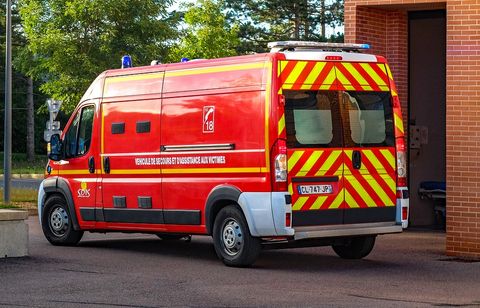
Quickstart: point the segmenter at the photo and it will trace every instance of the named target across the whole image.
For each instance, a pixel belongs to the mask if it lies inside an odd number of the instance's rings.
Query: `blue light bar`
[[[122,57],[122,64],[121,68],[123,69],[126,68],[130,68],[134,65],[132,65],[132,60],[130,56],[128,55],[126,55]]]
[[[181,60],[182,63],[190,61],[189,60],[189,58],[183,57]]]

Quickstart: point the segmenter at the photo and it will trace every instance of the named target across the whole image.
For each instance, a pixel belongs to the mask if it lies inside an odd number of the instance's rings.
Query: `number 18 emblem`
[[[204,106],[203,109],[203,133],[213,133],[215,124],[214,123],[215,107],[213,106]]]

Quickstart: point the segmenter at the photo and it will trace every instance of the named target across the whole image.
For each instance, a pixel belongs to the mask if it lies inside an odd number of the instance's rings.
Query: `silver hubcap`
[[[243,246],[243,236],[242,231],[240,226],[235,219],[230,219],[226,221],[223,227],[222,234],[222,238],[226,253],[231,256],[238,254],[241,250]]]
[[[51,216],[50,217],[50,227],[53,233],[58,236],[63,236],[68,228],[68,216],[66,210],[61,207],[56,207],[52,212]]]

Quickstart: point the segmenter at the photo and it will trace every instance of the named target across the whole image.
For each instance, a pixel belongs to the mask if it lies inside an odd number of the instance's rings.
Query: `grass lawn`
[[[11,203],[7,205],[4,203],[3,196],[3,188],[0,188],[0,209],[25,209],[32,213],[35,213],[37,206],[37,198],[38,192],[34,189],[27,189],[11,188]]]
[[[47,155],[36,155],[33,162],[29,163],[26,159],[26,154],[20,153],[12,153],[12,174],[43,174],[47,161]],[[4,156],[3,152],[0,152],[0,171],[3,175],[4,171],[3,166]]]

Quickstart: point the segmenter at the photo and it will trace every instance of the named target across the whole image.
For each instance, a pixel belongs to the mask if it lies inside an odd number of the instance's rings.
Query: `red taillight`
[[[342,56],[326,56],[325,59],[326,60],[340,61],[344,59],[343,58]]]
[[[285,226],[287,227],[291,227],[291,213],[286,213],[285,218]]]
[[[402,136],[396,139],[397,163],[397,187],[407,187],[407,172],[406,159],[405,144]]]
[[[278,139],[275,144],[272,151],[272,169],[271,167],[272,173],[272,191],[287,191],[287,150],[286,141],[282,139]]]
[[[402,220],[405,221],[408,219],[408,207],[402,207]]]

